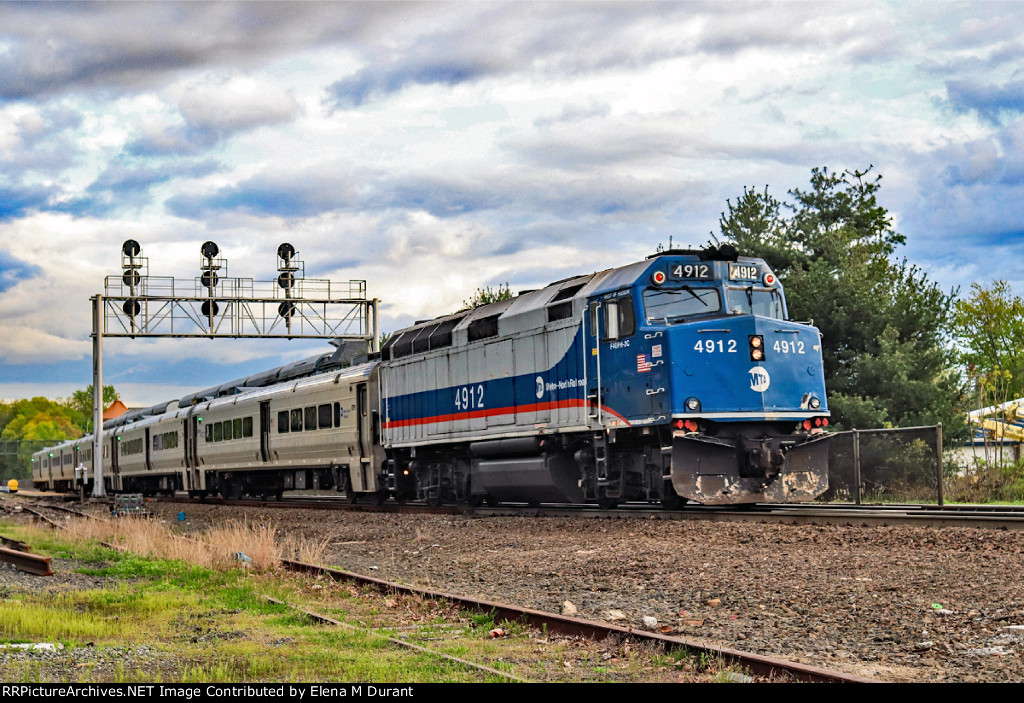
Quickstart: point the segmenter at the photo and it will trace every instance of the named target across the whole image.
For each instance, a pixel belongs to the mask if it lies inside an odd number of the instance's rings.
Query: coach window
[[[232,421],[223,421],[223,437],[224,441],[232,439]]]
[[[206,425],[206,442],[213,442],[213,425]]]
[[[294,409],[290,411],[291,427],[291,432],[299,432],[303,430],[302,415],[302,409]]]
[[[330,404],[323,404],[318,406],[317,410],[318,412],[318,425],[320,429],[331,428],[333,424],[333,416],[332,409]]]
[[[233,437],[237,439],[242,437],[242,422],[241,417],[232,421],[233,427]]]
[[[278,433],[289,433],[289,415],[288,411],[279,411],[277,420],[278,426]]]
[[[312,406],[304,408],[305,420],[305,430],[313,430],[317,429],[317,410],[316,406]]]
[[[215,423],[213,426],[213,432],[214,442],[219,442],[223,440],[223,423]]]
[[[339,402],[333,402],[333,411],[334,427],[340,427],[341,423],[341,410]]]
[[[242,421],[242,427],[243,431],[242,436],[246,438],[251,438],[253,435],[253,417],[245,417]]]

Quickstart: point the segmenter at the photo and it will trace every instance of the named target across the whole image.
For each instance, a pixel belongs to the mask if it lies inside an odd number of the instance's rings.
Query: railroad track
[[[293,571],[371,586],[386,594],[398,593],[429,599],[436,599],[458,604],[460,608],[492,614],[495,618],[520,623],[562,635],[601,640],[611,637],[619,640],[657,645],[668,651],[684,650],[709,657],[743,669],[757,676],[772,680],[826,683],[877,683],[873,679],[730,648],[712,646],[693,640],[531,609],[434,590],[414,587],[352,572],[287,559],[281,561],[284,567]],[[95,517],[74,509],[52,504],[42,504],[43,507],[83,517]],[[43,517],[38,510],[26,508],[30,512]],[[57,527],[63,526],[44,517],[49,523]]]
[[[291,496],[280,501],[205,499],[197,499],[175,496],[158,498],[165,502],[240,506],[244,507],[277,508],[337,509],[372,512],[493,516],[519,515],[553,517],[576,517],[604,519],[631,518],[673,520],[748,521],[758,522],[776,521],[800,524],[831,524],[853,526],[884,526],[904,524],[932,527],[964,526],[1011,530],[1024,530],[1024,506],[956,505],[952,506],[902,505],[795,504],[783,505],[759,504],[742,510],[734,507],[688,506],[675,512],[638,504],[623,506],[614,510],[606,510],[593,506],[542,505],[537,507],[511,504],[497,507],[442,506],[434,508],[417,503],[350,504],[341,496]]]

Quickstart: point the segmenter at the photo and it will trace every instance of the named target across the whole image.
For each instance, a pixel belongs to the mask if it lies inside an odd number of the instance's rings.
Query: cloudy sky
[[[307,278],[366,279],[369,295],[380,298],[383,330],[457,309],[478,287],[508,282],[514,291],[636,260],[662,244],[701,245],[716,228],[727,198],[767,185],[777,198],[806,185],[812,168],[864,169],[884,175],[880,199],[909,243],[900,251],[946,288],[1002,278],[1024,293],[1024,3],[858,2],[461,3],[1,3],[0,27],[0,398],[66,395],[91,383],[90,296],[103,291],[103,276],[120,273],[120,245],[128,237],[141,242],[153,275],[195,278],[202,241],[217,241],[233,275],[267,281],[275,276],[277,243],[291,242],[305,262]],[[104,347],[105,376],[131,405],[150,404],[325,350],[320,342],[110,339]]]

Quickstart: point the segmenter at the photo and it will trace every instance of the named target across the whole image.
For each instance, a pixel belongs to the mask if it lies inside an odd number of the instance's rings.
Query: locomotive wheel
[[[468,503],[470,507],[477,508],[483,504],[485,496],[478,494],[474,494],[469,496]]]
[[[346,490],[346,499],[349,504],[356,504],[359,498],[359,494],[355,491],[348,487]]]
[[[498,499],[494,497],[489,494],[487,494],[485,498],[486,504],[490,507],[496,507],[501,503]]]
[[[374,505],[379,506],[383,505],[387,501],[388,495],[386,489],[383,488],[373,493],[373,501]]]
[[[283,489],[277,489],[275,492],[275,499],[280,502],[283,498]]]

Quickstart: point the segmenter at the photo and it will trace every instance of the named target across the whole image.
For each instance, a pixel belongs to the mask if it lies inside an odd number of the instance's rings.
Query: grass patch
[[[105,549],[79,535],[65,542],[65,534],[0,524],[0,532],[26,541],[35,549],[82,562],[79,572],[95,579],[95,587],[45,590],[47,581],[39,581],[38,591],[8,589],[0,603],[0,642],[58,642],[64,647],[55,654],[0,649],[0,679],[9,682],[346,682],[407,683],[430,682],[500,682],[508,680],[429,653],[399,647],[391,637],[536,681],[643,681],[712,680],[713,671],[683,672],[683,662],[633,645],[553,637],[515,622],[496,621],[495,613],[462,612],[452,604],[326,579],[315,579],[257,565],[257,549],[251,563],[218,557],[209,563],[202,552],[194,552],[203,563]],[[318,624],[299,611],[267,601],[267,596],[324,614],[348,624],[342,628]],[[109,541],[133,539],[118,532]],[[233,539],[246,539],[251,532],[235,533]],[[490,637],[496,627],[503,631],[502,637]]]

